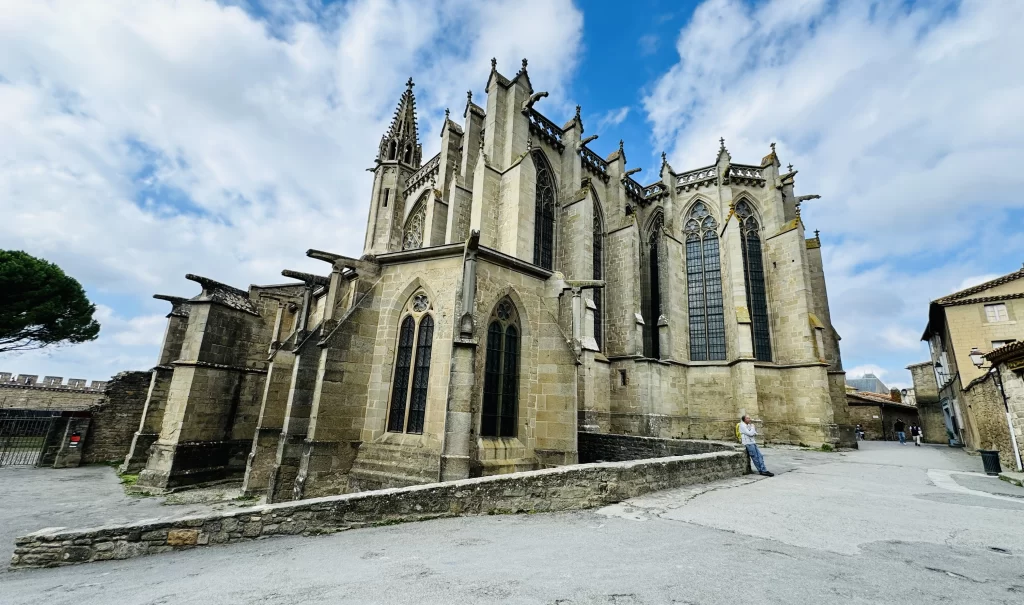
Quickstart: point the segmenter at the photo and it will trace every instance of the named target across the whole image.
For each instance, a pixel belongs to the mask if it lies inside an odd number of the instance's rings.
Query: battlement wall
[[[16,409],[54,411],[80,411],[89,409],[99,403],[106,392],[108,381],[93,380],[89,385],[85,379],[69,378],[66,384],[61,376],[45,376],[41,382],[37,375],[15,374],[0,371],[0,409]]]

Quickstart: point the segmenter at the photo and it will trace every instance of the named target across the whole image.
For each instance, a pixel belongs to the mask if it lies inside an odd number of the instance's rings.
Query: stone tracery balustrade
[[[597,154],[585,146],[581,146],[578,152],[582,162],[583,168],[591,172],[606,183],[609,181],[608,167],[608,163]]]
[[[643,188],[640,184],[630,177],[623,178],[623,183],[627,195],[637,201],[643,201],[644,197]]]
[[[529,121],[531,132],[537,134],[541,139],[546,141],[558,150],[560,154],[564,151],[565,146],[562,140],[563,130],[553,122],[535,110],[531,108],[524,112]]]
[[[730,167],[728,175],[730,179],[740,180],[744,180],[763,183],[765,178],[761,167],[746,165],[734,164]]]
[[[654,200],[667,191],[665,184],[658,182],[643,188],[643,195],[646,200]]]
[[[409,178],[407,187],[405,189],[405,193],[415,190],[430,178],[439,173],[440,151],[418,170]]]
[[[707,166],[676,175],[677,179],[677,191],[688,191],[691,189],[696,188],[702,185],[708,185],[714,182],[717,177],[717,170],[716,166]]]

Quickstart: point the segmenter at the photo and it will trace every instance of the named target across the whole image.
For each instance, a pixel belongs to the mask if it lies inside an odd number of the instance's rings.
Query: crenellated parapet
[[[94,380],[90,382],[85,379],[71,378],[65,384],[63,378],[58,376],[46,376],[40,381],[38,375],[15,374],[10,372],[0,372],[0,387],[41,389],[86,391],[101,392],[105,389],[108,381],[104,380]]]

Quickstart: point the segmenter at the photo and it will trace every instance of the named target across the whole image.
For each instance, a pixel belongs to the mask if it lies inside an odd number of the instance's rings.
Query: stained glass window
[[[652,222],[648,232],[647,240],[642,261],[644,283],[642,293],[642,305],[644,324],[644,357],[660,359],[660,344],[658,323],[661,313],[660,266],[660,258],[663,221],[663,217],[659,214]]]
[[[484,389],[481,419],[481,435],[495,437],[514,437],[517,431],[520,341],[518,327],[518,317],[511,302],[503,299],[497,306],[488,328],[485,364]]]
[[[684,226],[687,282],[687,296],[689,321],[690,361],[724,360],[726,356],[724,317],[717,223],[704,203],[697,202],[687,216]]]
[[[430,303],[426,294],[421,292],[414,295],[407,304],[399,332],[398,344],[387,425],[387,431],[394,432],[423,433],[427,399],[434,321],[431,315],[425,313],[430,310]],[[412,361],[415,350],[415,362]]]
[[[553,240],[555,213],[555,183],[548,164],[539,153],[534,153],[534,163],[536,167],[535,212],[534,257],[534,264],[549,270],[553,268]]]
[[[604,234],[603,227],[596,202],[594,206],[593,237],[592,275],[594,280],[603,280],[603,256]],[[596,288],[591,290],[595,307],[594,314],[594,338],[599,348],[603,350],[603,289]]]
[[[751,207],[746,200],[741,200],[736,206],[736,213],[740,221],[746,292],[752,322],[755,359],[762,361],[771,361],[772,359],[762,248],[760,237],[760,226]]]
[[[396,361],[388,426],[388,430],[392,432],[403,432],[409,378],[415,327],[415,320],[410,316],[406,316],[401,325]]]

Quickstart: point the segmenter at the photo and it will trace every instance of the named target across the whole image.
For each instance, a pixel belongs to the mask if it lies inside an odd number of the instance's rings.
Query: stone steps
[[[363,443],[360,448],[349,475],[349,491],[361,491],[391,487],[402,487],[434,482],[438,480],[440,457],[438,452],[400,445],[375,443]]]

